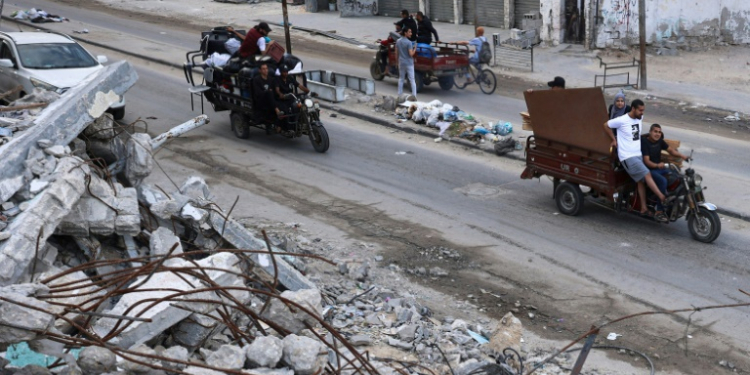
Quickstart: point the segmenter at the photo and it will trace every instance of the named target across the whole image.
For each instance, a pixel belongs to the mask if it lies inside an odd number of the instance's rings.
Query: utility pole
[[[478,0],[473,0],[474,2],[474,13],[475,13],[474,17],[475,35],[476,36],[477,36],[477,32],[476,34],[477,29],[479,26],[478,19],[478,15],[477,6]]]
[[[282,0],[283,19],[285,36],[286,48],[286,52],[290,54],[292,53],[292,49],[290,35],[290,30],[288,18],[287,5],[287,0]]]
[[[646,52],[646,0],[639,0],[639,27],[640,49],[640,83],[639,90],[647,90],[647,75]]]

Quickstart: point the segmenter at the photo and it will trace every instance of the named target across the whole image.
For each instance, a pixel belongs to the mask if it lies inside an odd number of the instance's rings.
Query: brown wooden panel
[[[607,155],[610,151],[611,140],[605,132],[603,125],[608,119],[603,93],[600,88],[582,88],[578,89],[554,90],[536,90],[524,93],[528,111],[533,121],[533,129],[535,136],[559,142],[591,151]]]

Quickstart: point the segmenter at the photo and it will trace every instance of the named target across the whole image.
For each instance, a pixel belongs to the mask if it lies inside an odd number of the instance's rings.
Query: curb
[[[77,41],[92,45],[98,47],[114,51],[123,54],[145,60],[151,62],[179,69],[183,69],[183,65],[174,63],[164,60],[140,54],[125,50],[77,36],[70,34],[62,33]],[[25,26],[38,29],[44,31],[58,33],[57,31],[42,27],[37,24],[30,23],[6,16],[2,16],[2,19],[16,23]]]
[[[403,126],[385,119],[361,113],[326,103],[320,103],[321,107],[344,115],[362,120],[404,132],[408,132],[432,139],[438,137],[437,133],[423,129]],[[484,149],[472,142],[456,138],[445,139],[445,142],[449,142],[466,148],[478,150],[497,156],[493,150]],[[525,158],[512,152],[501,156],[525,162]]]

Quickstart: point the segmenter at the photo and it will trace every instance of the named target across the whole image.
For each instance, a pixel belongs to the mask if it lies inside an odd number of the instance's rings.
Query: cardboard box
[[[279,43],[273,41],[266,45],[266,49],[265,54],[271,57],[275,62],[279,63],[283,57],[285,50]]]

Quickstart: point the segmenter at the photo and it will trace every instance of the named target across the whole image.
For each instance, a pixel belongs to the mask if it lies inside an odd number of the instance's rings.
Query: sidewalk
[[[534,72],[523,72],[494,67],[500,74],[523,78],[540,84],[548,82],[555,76],[564,76],[569,87],[590,87],[594,85],[594,75],[604,73],[596,57],[596,51],[579,51],[577,47],[565,43],[555,47],[538,47],[534,49]],[[695,84],[664,81],[652,74],[649,78],[649,91],[625,90],[640,96],[650,96],[662,99],[667,99],[676,103],[683,102],[688,106],[707,107],[723,110],[729,115],[735,112],[750,114],[750,91],[746,92],[716,89]],[[319,13],[298,13],[289,15],[291,27],[300,27],[325,31],[334,31],[338,35],[357,40],[364,44],[372,44],[376,39],[383,38],[392,28],[397,18],[378,17],[340,18],[337,12],[321,12]],[[474,36],[474,26],[434,22],[441,40],[446,42],[468,40]],[[510,38],[510,30],[486,27],[485,34],[491,42],[494,33],[499,34],[500,41]],[[608,89],[614,93],[620,89]],[[650,55],[651,59],[658,58]]]

